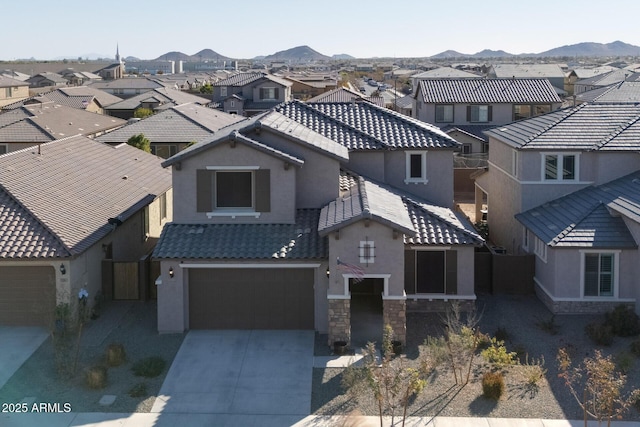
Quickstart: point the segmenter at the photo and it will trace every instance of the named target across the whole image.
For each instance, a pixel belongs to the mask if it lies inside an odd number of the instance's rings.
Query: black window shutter
[[[259,91],[259,97],[260,99],[264,99],[265,95],[265,91],[264,88],[260,88]]]
[[[445,290],[446,294],[457,294],[457,251],[453,250],[449,250],[445,252],[446,276],[446,288]]]
[[[255,171],[255,210],[258,212],[270,212],[270,169],[259,169]]]
[[[490,104],[488,107],[488,120],[489,122],[492,121],[492,107]]]
[[[275,92],[274,90],[275,95],[275,99],[278,100],[279,100],[279,88],[275,88]]]
[[[208,212],[212,211],[213,203],[212,205],[213,195],[213,181],[215,178],[215,172],[204,169],[198,169],[196,172],[196,186],[197,208],[197,212]]]
[[[415,294],[416,292],[415,284],[416,268],[415,261],[416,263],[415,250],[406,250],[405,253],[405,261],[404,259],[405,269],[404,279],[405,283],[405,290],[406,294]]]
[[[466,121],[469,122],[471,121],[471,107],[469,104],[466,109],[467,113],[466,112],[467,116]]]

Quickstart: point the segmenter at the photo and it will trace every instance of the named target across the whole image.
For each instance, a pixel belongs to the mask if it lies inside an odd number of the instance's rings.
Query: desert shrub
[[[130,397],[142,397],[147,396],[148,392],[147,391],[147,387],[145,383],[138,383],[131,388],[128,393]]]
[[[585,331],[590,338],[598,345],[609,346],[613,343],[613,332],[611,326],[607,324],[592,322],[585,327]]]
[[[500,372],[488,372],[483,375],[482,382],[483,396],[490,399],[498,400],[502,395],[505,387],[503,374]]]
[[[550,334],[551,335],[556,335],[559,333],[560,327],[555,321],[555,315],[553,315],[547,320],[540,320],[536,322],[536,326],[540,329]]]
[[[90,368],[86,371],[85,377],[86,383],[89,388],[96,389],[101,389],[107,386],[107,368],[101,365],[97,365]]]
[[[514,352],[508,352],[505,346],[503,341],[498,340],[492,337],[490,346],[481,352],[482,357],[488,362],[499,366],[512,365],[517,363],[517,354]]]
[[[640,335],[640,320],[637,314],[630,308],[624,305],[618,305],[615,309],[605,314],[605,324],[610,326],[613,334],[622,337]]]
[[[522,365],[522,368],[525,379],[526,384],[531,387],[537,387],[538,383],[543,379],[547,371],[544,367],[545,361],[543,356],[539,359],[533,359],[529,360],[526,356],[525,361]]]
[[[125,362],[126,358],[126,353],[123,345],[119,343],[112,343],[107,347],[106,352],[106,362],[109,367],[115,367],[119,366]]]
[[[635,359],[634,355],[626,351],[622,351],[616,355],[615,360],[618,370],[624,374],[626,374],[630,371],[633,366]]]
[[[148,378],[152,378],[157,376],[161,374],[164,369],[166,365],[165,360],[160,357],[152,356],[140,360],[135,363],[132,368],[134,375],[138,376],[142,376]]]
[[[640,357],[640,339],[633,341],[630,346],[631,354],[632,352],[635,356]]]

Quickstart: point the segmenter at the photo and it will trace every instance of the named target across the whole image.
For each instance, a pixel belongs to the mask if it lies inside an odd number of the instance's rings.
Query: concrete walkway
[[[36,351],[49,335],[44,328],[36,327],[0,326],[0,390],[11,377],[22,365]]]

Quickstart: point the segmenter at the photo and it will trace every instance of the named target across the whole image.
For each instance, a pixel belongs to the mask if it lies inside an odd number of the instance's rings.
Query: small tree
[[[464,321],[462,317],[462,308],[458,302],[453,302],[447,309],[442,320],[446,328],[445,338],[444,342],[449,354],[449,358],[454,375],[456,384],[466,385],[469,381],[474,358],[480,341],[481,335],[477,327],[480,317],[475,310],[475,307],[466,314]],[[466,373],[463,380],[463,374],[466,369]]]
[[[559,377],[564,379],[566,385],[584,412],[584,419],[585,427],[587,426],[587,417],[590,416],[600,422],[606,419],[609,427],[612,418],[621,416],[640,396],[640,389],[634,389],[626,398],[621,395],[626,382],[626,376],[616,371],[615,364],[610,356],[604,357],[599,350],[595,350],[593,358],[588,357],[583,360],[582,366],[572,367],[572,362],[566,350],[562,348],[558,352],[557,359],[560,371]],[[583,387],[581,400],[579,388]]]
[[[134,110],[134,118],[144,119],[145,118],[153,115],[154,113],[152,109],[141,107]]]
[[[213,92],[213,86],[209,83],[207,83],[200,87],[199,92],[203,94],[212,94]]]
[[[143,135],[145,134],[140,134],[132,136],[128,139],[127,144],[142,150],[148,153],[152,152],[151,151],[150,141]]]

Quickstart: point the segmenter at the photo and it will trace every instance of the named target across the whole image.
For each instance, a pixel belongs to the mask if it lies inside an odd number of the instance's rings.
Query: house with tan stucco
[[[380,328],[374,340],[381,340],[383,324],[390,324],[399,340],[405,341],[407,311],[433,308],[451,300],[474,301],[474,251],[483,241],[463,216],[453,210],[453,153],[458,143],[433,126],[366,102],[307,103],[292,101],[222,129],[217,134],[182,151],[162,163],[173,172],[174,219],[164,230],[152,257],[161,263],[161,274],[158,280],[158,328],[162,333],[196,329],[312,329],[328,335],[328,342],[351,341],[359,334],[360,306],[373,307]]]

